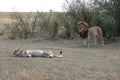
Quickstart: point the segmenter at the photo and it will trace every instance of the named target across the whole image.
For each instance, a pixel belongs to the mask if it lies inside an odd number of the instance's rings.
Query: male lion
[[[78,30],[80,33],[80,37],[84,39],[84,43],[83,41],[84,45],[84,46],[89,47],[91,40],[93,43],[93,45],[96,45],[97,41],[97,39],[99,39],[101,43],[102,46],[104,46],[103,34],[102,29],[98,26],[89,27],[89,26],[86,22],[82,21],[80,21],[77,23],[78,29]]]
[[[18,49],[14,51],[13,54],[14,56],[21,57],[44,57],[48,58],[59,57],[63,57],[62,51],[60,51],[60,55],[55,55],[52,50],[26,50]]]

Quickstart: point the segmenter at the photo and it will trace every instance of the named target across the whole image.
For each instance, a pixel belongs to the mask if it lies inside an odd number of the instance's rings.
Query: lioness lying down
[[[55,55],[52,50],[26,50],[18,49],[14,51],[13,54],[14,56],[21,57],[44,57],[48,58],[59,57],[63,57],[62,51],[60,51],[60,55]]]

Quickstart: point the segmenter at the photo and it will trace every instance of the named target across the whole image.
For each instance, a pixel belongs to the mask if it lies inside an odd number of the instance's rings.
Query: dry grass
[[[99,46],[95,47],[87,48],[83,48],[81,44],[81,40],[59,40],[55,41],[49,40],[1,40],[0,43],[0,80],[120,80],[120,42],[116,43],[108,44],[106,44],[103,48]],[[25,58],[13,57],[12,53],[16,48],[31,49],[49,49],[54,50],[57,55],[59,51],[62,50],[64,54],[64,57],[62,58]]]

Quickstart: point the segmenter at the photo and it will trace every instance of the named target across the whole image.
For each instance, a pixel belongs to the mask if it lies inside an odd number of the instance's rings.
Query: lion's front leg
[[[88,36],[86,40],[87,44],[87,47],[89,47],[90,43],[90,33],[88,33]]]
[[[83,40],[83,46],[85,47],[89,47],[89,43],[88,39],[89,38]]]
[[[85,39],[84,38],[83,43],[84,47],[88,46],[87,45],[87,40]]]
[[[85,47],[89,47],[88,44],[89,46],[88,41],[88,39],[86,38],[87,39],[83,39],[83,46]]]

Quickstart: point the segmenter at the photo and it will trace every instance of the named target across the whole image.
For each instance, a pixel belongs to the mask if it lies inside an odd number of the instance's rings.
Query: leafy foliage
[[[57,20],[58,19],[51,19],[52,17],[52,12],[48,13],[37,12],[35,15],[32,15],[32,13],[26,14],[26,16],[22,15],[24,14],[16,13],[12,13],[11,18],[16,20],[16,21],[10,24],[11,29],[10,27],[11,33],[10,38],[12,39],[21,38],[19,39],[24,39],[31,38],[36,36],[36,34],[40,37],[51,36],[55,36],[58,32],[58,28],[59,24]]]
[[[67,12],[67,16],[68,15],[74,19],[76,24],[77,22],[83,20],[81,21],[85,21],[91,26],[100,26],[103,30],[105,34],[103,34],[107,36],[105,37],[109,37],[112,38],[112,37],[120,34],[120,15],[119,17],[120,13],[120,1],[118,0],[91,0],[87,3],[81,0],[72,0],[70,1],[66,0],[66,3],[65,8]]]

